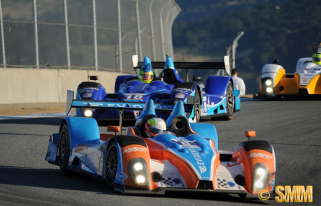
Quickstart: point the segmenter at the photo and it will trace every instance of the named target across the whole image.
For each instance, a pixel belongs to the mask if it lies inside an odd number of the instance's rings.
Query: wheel
[[[117,171],[118,157],[116,143],[113,141],[112,141],[108,148],[106,155],[106,174],[105,178],[107,185],[109,189],[113,189]]]
[[[199,122],[201,118],[201,109],[200,96],[199,91],[197,88],[195,92],[194,107],[194,113],[195,117],[194,115],[195,122]]]
[[[60,170],[64,175],[66,175],[70,174],[70,171],[67,169],[68,165],[69,158],[70,152],[70,140],[68,124],[66,123],[65,123],[60,131],[59,137],[58,154],[58,159]]]
[[[234,103],[235,105],[234,98],[234,93],[233,86],[231,82],[229,82],[226,93],[226,102],[227,114],[226,119],[228,120],[232,119],[234,111]]]

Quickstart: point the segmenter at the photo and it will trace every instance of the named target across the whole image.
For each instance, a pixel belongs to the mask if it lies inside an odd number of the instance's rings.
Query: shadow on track
[[[121,194],[108,190],[104,182],[82,175],[78,174],[74,174],[67,176],[62,175],[58,169],[33,169],[20,167],[4,166],[0,166],[0,184],[5,185],[16,185],[30,187],[51,188],[56,189],[71,190],[86,191],[93,192],[97,194],[112,195],[121,195]],[[179,192],[171,191],[166,193],[166,195],[149,194],[143,195],[124,195],[124,197],[129,196],[154,197],[172,198],[179,199],[190,199],[227,202],[235,202],[251,204],[267,204],[264,202],[262,202],[257,199],[250,198],[248,199],[242,199],[237,195],[231,195],[222,193],[200,192]]]
[[[117,193],[108,190],[106,186],[103,182],[89,177],[74,173],[70,176],[66,176],[62,175],[59,169],[35,169],[19,167],[5,166],[0,166],[0,184],[7,185],[17,185],[31,187],[51,188],[58,189],[70,190],[89,191],[97,193],[108,194],[115,194]]]
[[[59,126],[62,120],[62,118],[58,118],[54,117],[54,118],[49,117],[47,118],[30,118],[16,119],[12,119],[0,120],[0,125],[3,124],[22,124],[39,125],[54,125]]]

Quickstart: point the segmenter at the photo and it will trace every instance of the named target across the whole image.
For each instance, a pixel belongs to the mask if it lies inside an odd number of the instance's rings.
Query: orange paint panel
[[[285,69],[284,68],[280,68],[278,71],[278,72],[274,80],[274,86],[275,88],[279,86],[278,85],[281,79],[285,77],[286,76],[285,71]]]
[[[263,88],[263,83],[261,78],[260,78],[259,83],[259,90],[260,94],[265,95],[265,92]],[[260,76],[261,77],[261,73]]]
[[[132,127],[128,127],[127,130],[127,135],[132,136],[137,136],[138,137],[135,132],[133,128]]]
[[[245,183],[246,181],[245,189],[251,193],[256,194],[254,193],[258,193],[258,191],[253,192],[252,189],[252,184],[254,167],[257,163],[261,163],[265,165],[269,170],[270,174],[273,173],[274,174],[275,169],[274,164],[274,159],[273,154],[270,153],[264,150],[259,149],[255,149],[251,150],[247,153],[243,146],[239,151],[240,156],[242,160],[244,167]],[[269,191],[273,190],[272,189],[272,185],[271,187],[268,183],[266,189]],[[274,180],[274,175],[271,175],[270,176],[270,180],[267,182],[270,182],[273,178]]]
[[[212,183],[214,191],[216,188],[217,190],[215,182],[216,177],[215,179],[216,175],[216,171],[218,167],[221,163],[220,158],[220,152],[219,154],[217,151],[216,156],[214,160],[214,164],[213,167],[214,165],[213,172],[213,178]],[[214,141],[211,141],[211,146],[214,151],[217,149],[215,149],[215,145]]]
[[[168,160],[170,162],[174,165],[175,165],[182,175],[188,188],[197,188],[198,182],[199,181],[197,176],[194,171],[188,163],[181,159],[170,151],[168,150],[164,150],[163,153],[163,158],[164,160]]]
[[[150,172],[149,173],[148,171],[150,181],[151,181],[151,185],[149,186],[139,186],[133,183],[127,170],[128,167],[132,160],[140,157],[144,159],[145,160],[149,171],[150,171],[150,156],[147,148],[141,145],[129,145],[122,148],[122,155],[123,171],[128,177],[125,181],[124,179],[124,184],[127,186],[131,186],[139,188],[151,189],[155,189],[157,187],[156,184],[153,184]]]
[[[120,132],[120,127],[118,126],[107,126],[107,131],[112,132]]]
[[[312,78],[306,87],[310,95],[311,94],[321,94],[321,77],[320,79],[321,74],[319,75],[317,75]]]
[[[254,131],[245,131],[245,136],[248,137],[255,137],[256,136],[256,132]]]
[[[147,138],[143,138],[143,139],[148,146],[149,150],[150,156],[152,159],[157,159],[162,160],[163,158],[163,152],[164,148],[160,145],[152,141]]]
[[[100,140],[102,141],[106,141],[116,135],[112,134],[100,134]]]
[[[299,79],[297,74],[295,74],[293,78],[284,78],[280,79],[280,80],[278,84],[275,88],[275,93],[278,94],[297,94],[299,91]]]

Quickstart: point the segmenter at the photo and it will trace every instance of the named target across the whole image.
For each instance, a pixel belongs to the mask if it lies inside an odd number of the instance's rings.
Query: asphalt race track
[[[80,175],[66,177],[60,173],[59,168],[50,164],[45,161],[49,135],[58,131],[58,126],[61,120],[60,118],[31,118],[33,119],[5,120],[0,120],[0,205],[126,205],[130,206],[139,205],[254,205],[281,205],[274,200],[260,201],[255,199],[243,200],[234,195],[207,193],[171,193],[164,196],[125,196],[108,190],[103,182]],[[212,123],[217,127],[219,138],[219,149],[232,150],[241,141],[245,141],[244,130],[255,130],[257,134],[256,139],[264,139],[270,141],[275,149],[277,165],[276,180],[276,185],[313,185],[313,203],[305,203],[309,205],[321,205],[321,166],[320,162],[321,152],[321,100],[315,100],[301,101],[299,100],[283,101],[242,101],[242,111],[235,114],[232,121],[206,121]],[[105,132],[105,127],[100,129]]]

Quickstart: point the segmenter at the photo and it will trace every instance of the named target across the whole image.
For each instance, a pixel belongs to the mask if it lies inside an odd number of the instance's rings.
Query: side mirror
[[[115,136],[116,134],[116,132],[120,132],[120,127],[118,126],[107,126],[107,131],[110,132],[115,132]]]
[[[98,76],[90,76],[90,80],[94,80],[94,81],[98,80]]]
[[[254,131],[245,131],[245,136],[248,137],[248,141],[249,141],[251,137],[255,137],[256,136],[256,132]]]
[[[312,48],[312,53],[316,53],[318,49],[318,43],[316,42],[314,42],[311,44]]]
[[[275,61],[274,59],[272,63],[275,64],[279,64],[279,60],[277,59],[275,59]]]
[[[202,77],[193,77],[193,81],[201,81],[202,79]]]

